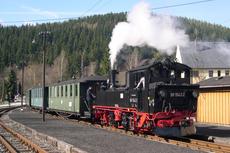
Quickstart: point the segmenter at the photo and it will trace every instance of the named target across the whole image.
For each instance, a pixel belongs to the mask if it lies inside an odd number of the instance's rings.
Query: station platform
[[[205,135],[211,137],[213,137],[214,141],[214,142],[221,143],[229,144],[230,146],[230,126],[215,125],[211,124],[200,123],[196,123],[197,133],[199,135]]]
[[[41,133],[48,135],[72,145],[75,147],[79,148],[83,151],[91,153],[115,153],[119,152],[126,153],[130,152],[135,153],[176,153],[181,152],[192,153],[201,152],[197,151],[172,145],[151,141],[141,138],[124,135],[116,132],[113,132],[102,129],[96,128],[92,126],[88,126],[80,124],[74,123],[64,120],[60,120],[48,117],[47,117],[45,122],[42,122],[42,115],[37,112],[32,111],[27,108],[22,111],[18,109],[12,111],[9,115],[10,119],[22,124]]]

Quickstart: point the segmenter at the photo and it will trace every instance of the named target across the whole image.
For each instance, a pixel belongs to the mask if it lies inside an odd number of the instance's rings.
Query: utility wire
[[[29,20],[25,20],[9,21],[5,21],[5,22],[3,21],[2,23],[17,23],[32,22],[38,22],[53,21],[58,21],[65,20],[76,19],[80,17],[82,17],[88,13],[90,11],[94,9],[97,5],[98,4],[102,1],[101,0],[97,0],[99,1],[95,1],[97,2],[93,4],[95,5],[91,5],[93,6],[91,7],[85,12],[81,15],[77,17],[71,17],[55,18],[43,19]],[[179,4],[171,5],[164,6],[152,8],[152,10],[157,10],[169,8],[175,7],[179,7],[183,6],[192,5],[196,4],[209,2],[212,1],[216,1],[214,0],[203,0],[199,1],[196,1],[187,3],[183,3]]]
[[[85,11],[82,15],[75,17],[71,17],[55,18],[43,19],[27,20],[22,20],[12,21],[8,21],[4,22],[4,21],[1,23],[17,23],[32,22],[38,22],[53,21],[58,21],[63,20],[76,19],[82,17],[95,8],[97,5],[98,4],[102,1],[101,0],[97,0],[92,6],[93,7],[91,7]]]
[[[184,3],[172,5],[165,6],[152,8],[154,10],[164,9],[168,8],[177,7],[191,5],[195,4],[204,3],[212,1],[216,1],[214,0],[200,0],[202,1],[197,1],[186,3]]]

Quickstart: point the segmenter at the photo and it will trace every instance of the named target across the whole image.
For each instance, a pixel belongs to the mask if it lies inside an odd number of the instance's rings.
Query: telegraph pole
[[[21,88],[21,108],[23,105],[23,94],[24,90],[23,92],[24,84],[24,60],[23,58],[22,65],[22,78],[21,83],[22,81]]]
[[[79,77],[83,77],[84,69],[84,56],[85,52],[84,50],[81,54],[81,76]]]
[[[5,94],[5,78],[3,77],[2,91],[2,97],[1,98],[3,104],[5,98],[5,96],[4,98]]]
[[[41,32],[38,34],[42,37],[43,43],[43,77],[42,81],[43,79],[42,83],[43,81],[42,86],[43,91],[42,96],[43,94],[42,101],[42,121],[45,122],[45,63],[46,47],[46,42],[48,37],[50,33],[49,31],[43,31],[45,32]]]

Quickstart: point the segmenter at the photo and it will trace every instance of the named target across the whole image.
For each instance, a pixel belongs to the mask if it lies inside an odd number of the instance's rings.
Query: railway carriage
[[[89,105],[86,101],[85,99],[86,95],[86,92],[89,86],[91,86],[95,95],[99,89],[101,85],[101,84],[106,82],[106,77],[98,76],[90,76],[88,77],[82,78],[78,80],[72,80],[51,84],[45,87],[45,108],[49,111],[63,112],[73,114],[80,116],[86,116],[90,117],[89,110]],[[42,88],[40,87],[36,87],[28,90],[29,96],[27,105],[32,107],[35,108],[41,109],[42,107]]]
[[[51,110],[55,110],[60,111],[60,110],[68,112],[79,112],[79,95],[78,93],[79,89],[78,82],[75,80],[70,80],[72,81],[67,81],[50,85],[48,88],[49,88],[49,98],[48,96],[49,105],[48,109]]]
[[[26,92],[26,97],[25,102],[27,106],[31,107],[31,89],[28,89]]]
[[[103,83],[107,81],[105,77],[97,76],[91,76],[89,77],[83,78],[78,80],[74,80],[66,81],[50,85],[49,86],[49,98],[48,96],[49,105],[48,109],[53,111],[71,113],[80,116],[84,116],[89,113],[89,106],[86,101],[85,99],[86,95],[86,91],[90,85],[92,87],[95,95],[102,82]]]
[[[31,107],[40,109],[41,107],[42,109],[43,102],[42,87],[33,87],[35,88],[31,88],[28,92],[30,93],[28,93],[30,97],[28,101],[29,102],[30,102]],[[48,98],[47,100],[48,94],[48,87],[45,87],[45,99],[44,97],[45,102],[44,105],[45,103],[45,108],[49,107],[48,106]]]

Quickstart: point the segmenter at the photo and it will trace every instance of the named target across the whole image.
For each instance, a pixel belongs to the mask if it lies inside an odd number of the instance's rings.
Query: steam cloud
[[[162,50],[170,54],[174,51],[172,50],[176,45],[185,46],[188,41],[188,37],[185,33],[185,31],[176,27],[176,23],[170,16],[162,15],[153,15],[151,11],[151,7],[146,2],[142,1],[133,7],[133,9],[127,14],[127,22],[121,22],[117,24],[113,30],[111,40],[109,44],[111,65],[111,68],[114,68],[114,64],[116,61],[116,57],[120,51],[125,45],[132,46],[143,46],[148,45],[148,46],[157,48],[158,50]]]

